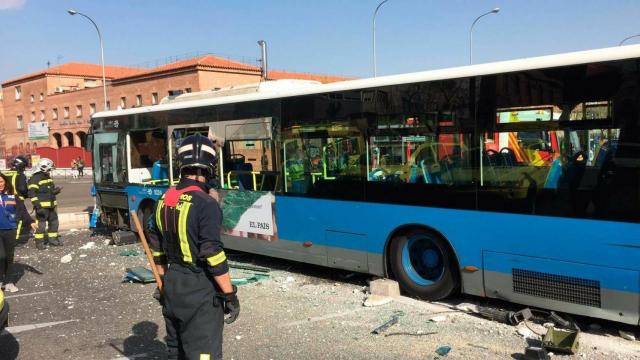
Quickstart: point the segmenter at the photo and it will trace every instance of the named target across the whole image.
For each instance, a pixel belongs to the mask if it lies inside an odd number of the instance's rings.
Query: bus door
[[[283,181],[281,173],[277,171],[279,161],[272,134],[272,117],[265,117],[224,121],[215,123],[212,132],[214,137],[218,137],[222,140],[220,172],[221,176],[220,187],[220,203],[223,213],[223,221],[222,228],[223,234],[236,237],[234,241],[225,242],[226,245],[237,250],[256,251],[254,247],[260,247],[263,242],[247,241],[238,238],[243,238],[272,241],[277,239],[275,215],[275,192],[280,191]]]

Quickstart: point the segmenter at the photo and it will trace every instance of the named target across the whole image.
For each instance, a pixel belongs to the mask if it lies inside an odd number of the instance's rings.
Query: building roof
[[[106,78],[113,80],[118,83],[122,82],[135,81],[140,78],[150,77],[160,75],[185,71],[204,70],[216,70],[241,71],[259,74],[262,70],[257,66],[243,63],[211,55],[206,55],[175,62],[149,69],[107,65],[105,68]],[[58,75],[101,78],[102,70],[100,64],[91,64],[71,62],[22,76],[2,83],[5,86],[49,75]],[[274,80],[286,79],[313,80],[326,83],[349,80],[354,78],[327,75],[271,70],[269,74],[269,79]]]
[[[3,82],[2,85],[5,86],[14,83],[21,82],[48,75],[57,75],[85,77],[100,78],[102,77],[102,67],[98,64],[92,64],[73,62],[69,62],[64,64],[35,72]],[[109,79],[114,79],[132,75],[146,70],[140,68],[106,65],[105,67],[105,77]]]
[[[292,79],[301,80],[313,80],[318,81],[322,83],[329,83],[341,81],[351,80],[355,79],[351,77],[347,77],[328,75],[319,74],[301,73],[284,71],[274,70],[269,70],[268,76],[270,80]]]
[[[125,76],[117,79],[123,81],[129,81],[141,77],[177,72],[181,70],[196,70],[217,69],[242,71],[257,72],[261,72],[259,67],[234,61],[211,55],[206,55],[189,59],[178,61],[150,69],[144,70],[140,72]]]

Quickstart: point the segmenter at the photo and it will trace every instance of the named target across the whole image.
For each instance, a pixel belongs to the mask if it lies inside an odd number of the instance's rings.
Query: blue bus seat
[[[168,180],[169,176],[168,175],[168,169],[167,165],[164,165],[158,160],[153,163],[151,180]]]
[[[560,158],[556,158],[552,163],[546,179],[544,184],[544,188],[551,189],[557,189],[560,180],[562,176],[563,170],[561,163]]]

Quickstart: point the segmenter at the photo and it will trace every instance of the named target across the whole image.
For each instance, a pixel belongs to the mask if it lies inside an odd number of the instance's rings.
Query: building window
[[[93,115],[96,111],[96,105],[95,103],[91,103],[90,106],[90,115]]]
[[[57,120],[58,118],[58,110],[57,108],[53,108],[52,111],[52,118],[53,120]]]
[[[31,122],[35,122],[36,116],[35,111],[32,111],[31,114]]]
[[[65,119],[69,118],[69,107],[64,107],[64,117]]]
[[[82,115],[82,105],[76,105],[76,117],[81,117]]]
[[[85,87],[89,88],[91,87],[95,87],[99,84],[97,84],[97,80],[93,79],[85,79],[84,82]]]
[[[190,88],[185,88],[185,93],[191,93],[192,91],[192,89]]]
[[[110,110],[111,106],[110,105],[110,101],[107,101],[106,104],[106,110]]]
[[[22,115],[18,115],[17,118],[17,128],[18,130],[22,130],[23,128],[23,119]]]
[[[21,100],[21,95],[22,91],[21,90],[21,86],[16,86],[15,89],[15,99],[17,100]]]
[[[44,93],[40,93],[39,98],[40,101],[43,101],[44,99]]]
[[[142,95],[138,94],[137,96],[136,94],[136,105],[137,107],[142,106]]]
[[[126,97],[121,97],[120,100],[120,107],[121,109],[125,109],[126,107]]]
[[[177,96],[183,93],[183,90],[169,90],[168,93],[169,96]]]
[[[30,97],[30,103],[33,103],[35,99],[35,98],[33,94],[31,94]]]
[[[152,105],[154,105],[158,104],[158,94],[159,93],[155,92],[153,93],[152,94]]]
[[[45,110],[41,110],[40,113],[40,121],[44,121],[45,119]]]

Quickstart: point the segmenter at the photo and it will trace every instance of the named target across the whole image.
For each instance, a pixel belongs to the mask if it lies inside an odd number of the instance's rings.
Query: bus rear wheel
[[[390,244],[389,255],[391,269],[402,290],[412,296],[428,300],[437,300],[445,298],[452,294],[458,287],[458,281],[455,261],[447,243],[440,237],[430,232],[423,230],[413,230],[394,238]]]

